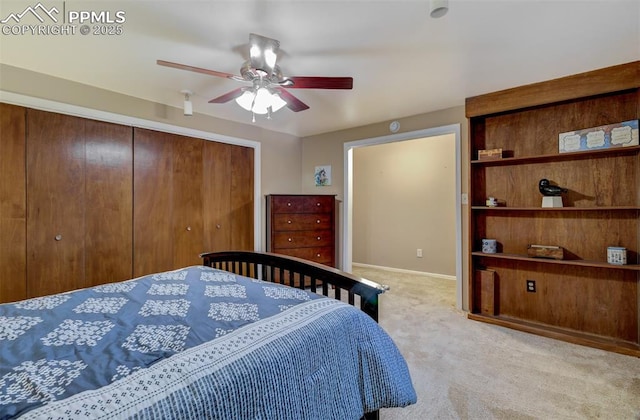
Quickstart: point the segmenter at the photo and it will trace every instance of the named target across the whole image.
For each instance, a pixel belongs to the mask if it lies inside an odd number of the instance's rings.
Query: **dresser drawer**
[[[312,230],[331,230],[333,227],[331,214],[310,214],[298,213],[296,214],[275,214],[273,217],[273,228],[276,232],[281,231]]]
[[[271,200],[272,210],[273,213],[330,213],[333,211],[334,203],[334,196],[297,196],[293,195],[285,196],[272,196]]]
[[[313,248],[275,248],[273,252],[296,257],[320,263],[328,265],[334,265],[334,251],[333,247],[315,247]]]
[[[320,230],[318,231],[301,231],[279,232],[274,234],[273,244],[275,248],[306,247],[316,247],[333,246],[333,236],[331,230]]]

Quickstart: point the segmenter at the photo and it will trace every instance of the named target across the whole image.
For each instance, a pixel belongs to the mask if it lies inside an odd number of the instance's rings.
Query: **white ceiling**
[[[269,1],[261,0],[229,1],[41,1],[45,6],[58,5],[67,12],[74,10],[125,12],[122,35],[0,35],[0,62],[172,106],[182,107],[181,89],[193,90],[193,111],[251,125],[251,114],[233,103],[209,105],[209,100],[244,84],[230,80],[156,65],[159,59],[236,74],[247,55],[246,46],[251,32],[280,40],[281,52],[278,62],[285,76],[353,76],[354,90],[290,90],[311,108],[296,114],[285,107],[270,120],[257,116],[256,126],[301,137],[406,117],[464,104],[464,98],[499,90],[640,59],[640,0],[449,0],[449,13],[440,19],[429,18],[429,1]],[[39,1],[1,1],[0,20]]]

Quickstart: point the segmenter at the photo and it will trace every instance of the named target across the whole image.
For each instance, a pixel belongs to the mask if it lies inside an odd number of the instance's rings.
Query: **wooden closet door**
[[[204,143],[203,158],[203,180],[204,228],[205,234],[203,240],[203,252],[211,252],[231,250],[232,233],[231,214],[231,150],[233,146],[222,143],[208,141]]]
[[[132,165],[131,128],[92,120],[35,110],[28,110],[27,117],[27,262],[27,282],[28,296],[38,296],[128,279],[132,277]]]
[[[27,295],[31,297],[61,292],[87,286],[84,280],[84,241],[85,223],[84,218],[85,180],[84,121],[80,118],[30,109],[27,112],[27,134],[26,155],[27,179]]]
[[[135,276],[164,271],[202,263],[199,254],[203,252],[203,198],[202,181],[203,173],[202,164],[203,140],[172,134],[140,129],[135,129],[134,139],[134,270]]]
[[[229,250],[253,250],[254,222],[254,152],[252,148],[213,142],[205,142],[203,155],[204,159],[204,199],[205,227],[204,248],[209,252]]]
[[[86,224],[85,247],[85,261],[87,284],[94,285],[131,279],[132,275],[132,234],[133,212],[132,208],[133,192],[132,128],[125,126],[90,120],[85,120],[86,192],[85,218]]]
[[[201,263],[200,253],[233,249],[253,249],[253,149],[143,129],[134,129],[134,277]]]
[[[0,108],[0,171],[1,175],[0,180],[0,303],[20,300],[27,298],[26,289],[26,213],[25,148],[26,112],[25,108],[1,103]]]
[[[173,269],[203,263],[199,255],[207,250],[203,248],[204,235],[203,230],[203,190],[202,186],[203,172],[203,152],[204,140],[180,136],[174,136],[173,143],[173,189],[172,200],[173,212],[172,216],[174,257],[173,262]]]
[[[172,197],[173,183],[173,152],[172,135],[144,129],[134,128],[134,218],[133,222],[134,238],[133,262],[134,266],[134,277],[172,269],[173,265]]]
[[[238,146],[231,146],[231,193],[230,197],[231,209],[231,249],[236,250],[253,250],[254,246],[254,181],[254,148]]]

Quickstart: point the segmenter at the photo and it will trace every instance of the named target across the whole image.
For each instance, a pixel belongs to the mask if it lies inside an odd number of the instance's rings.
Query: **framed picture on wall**
[[[315,186],[331,186],[331,165],[324,165],[322,166],[316,166],[314,174],[315,182]]]

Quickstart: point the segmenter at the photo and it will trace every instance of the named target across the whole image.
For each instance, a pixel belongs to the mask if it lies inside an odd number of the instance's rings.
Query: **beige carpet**
[[[354,274],[391,286],[391,290],[381,296],[380,323],[392,337],[407,360],[419,403],[406,408],[381,410],[381,420],[412,419],[621,419],[640,420],[640,359],[558,341],[467,319],[464,313],[455,309],[455,281],[367,268],[355,267]]]

